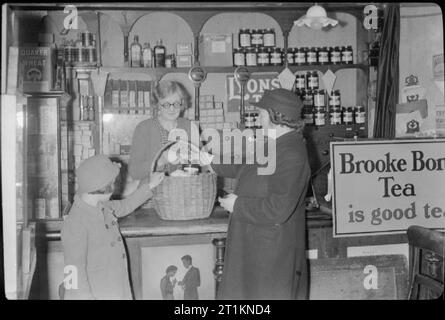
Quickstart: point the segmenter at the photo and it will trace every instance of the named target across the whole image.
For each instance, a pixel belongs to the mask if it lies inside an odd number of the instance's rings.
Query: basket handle
[[[157,163],[163,152],[168,149],[173,145],[179,142],[177,141],[172,141],[161,147],[161,148],[157,153],[154,158],[151,165],[151,173],[155,172],[156,166],[157,168]],[[192,146],[191,142],[182,140],[180,141],[185,142],[192,148]]]

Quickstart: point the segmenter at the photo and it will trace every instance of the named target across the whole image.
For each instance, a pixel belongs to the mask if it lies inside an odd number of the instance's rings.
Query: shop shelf
[[[165,68],[123,67],[101,67],[100,69],[105,72],[116,73],[143,73],[148,74],[156,78],[162,78],[163,75],[170,73],[188,73],[191,68]],[[323,72],[330,70],[335,73],[339,70],[348,69],[359,69],[366,72],[369,66],[365,64],[341,64],[337,65],[315,65],[293,66],[287,66],[292,72],[312,70],[317,70]],[[255,67],[246,67],[251,73],[270,72],[277,72],[279,73],[286,67],[282,66],[259,66]],[[202,66],[207,73],[233,73],[237,67],[230,66]]]

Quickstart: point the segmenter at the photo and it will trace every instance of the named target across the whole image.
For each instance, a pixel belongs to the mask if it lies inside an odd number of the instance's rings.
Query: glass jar
[[[326,112],[324,107],[315,107],[314,110],[315,125],[318,126],[324,126],[326,123]]]
[[[288,48],[287,53],[286,51],[286,56],[287,64],[290,65],[295,65],[295,48]]]
[[[301,92],[302,91],[305,89],[305,81],[306,83],[305,75],[303,74],[297,74],[295,78],[295,88]]]
[[[246,48],[251,46],[251,30],[249,29],[240,29],[239,34],[239,47],[242,48]]]
[[[329,109],[329,114],[330,124],[333,125],[339,125],[342,123],[341,114],[341,107],[337,106]]]
[[[314,47],[310,47],[307,52],[306,55],[306,61],[308,65],[313,65],[317,64],[317,52],[315,48]]]
[[[280,66],[283,64],[282,55],[283,53],[281,48],[275,47],[271,53],[270,56],[270,64],[273,66]]]
[[[341,47],[335,46],[331,52],[330,60],[331,64],[341,64],[342,60],[342,52],[340,48]]]
[[[263,35],[264,37],[263,30],[259,29],[253,29],[251,35],[251,46],[255,47],[259,47],[263,46],[264,42]]]
[[[295,64],[299,66],[307,64],[306,63],[306,53],[304,48],[297,48],[295,51],[294,60]]]
[[[306,75],[307,89],[313,90],[317,90],[319,87],[319,81],[318,74],[316,71],[312,72],[308,71]]]
[[[308,124],[314,124],[313,96],[311,91],[309,90],[308,90],[304,92],[303,105],[303,118],[305,123]]]
[[[329,107],[340,107],[341,105],[340,91],[339,90],[331,91],[331,94],[329,98]]]
[[[325,91],[323,90],[314,90],[314,107],[321,107],[325,108]]]
[[[257,66],[257,53],[255,49],[256,48],[250,48],[246,50],[246,66]]]
[[[245,50],[241,48],[235,48],[234,51],[234,58],[233,56],[234,66],[236,67],[240,66],[244,66],[246,65],[245,56]]]
[[[343,114],[343,123],[346,125],[352,125],[353,123],[353,108],[351,107],[344,107],[342,108]]]
[[[327,47],[322,47],[318,52],[318,60],[319,64],[324,65],[325,65],[329,64],[329,52]]]
[[[356,106],[355,109],[355,123],[358,124],[364,124],[366,120],[365,117],[365,108],[362,106]]]
[[[255,115],[256,114],[248,112],[250,113],[244,113],[244,125],[246,129],[251,129],[255,128],[255,124],[256,120]]]
[[[352,64],[353,62],[353,51],[352,46],[348,46],[346,47],[342,47],[345,49],[342,49],[342,63],[347,64]]]
[[[272,28],[268,28],[263,31],[263,45],[266,47],[273,47],[276,45],[276,41],[275,30]]]
[[[269,66],[270,64],[270,55],[268,49],[269,48],[263,47],[261,48],[259,48],[257,58],[257,65],[260,66]]]

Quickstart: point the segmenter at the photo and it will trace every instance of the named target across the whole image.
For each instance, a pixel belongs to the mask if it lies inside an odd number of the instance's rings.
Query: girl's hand
[[[164,172],[153,172],[150,176],[150,180],[149,185],[150,189],[153,189],[160,184],[163,180],[165,176]]]

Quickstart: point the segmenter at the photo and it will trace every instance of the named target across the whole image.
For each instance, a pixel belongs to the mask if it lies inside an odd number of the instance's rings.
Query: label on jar
[[[258,53],[258,64],[265,65],[269,64],[269,54],[267,53]]]
[[[341,124],[341,112],[337,111],[335,111],[330,114],[330,123],[334,125],[339,124]]]
[[[308,80],[309,80],[308,83],[308,87],[312,89],[317,88],[318,88],[318,77],[314,76],[310,76]]]
[[[307,62],[310,63],[316,63],[317,61],[317,57],[316,52],[308,52],[307,55]]]
[[[282,63],[281,58],[281,53],[277,52],[272,52],[271,55],[271,63],[274,64],[280,64]]]
[[[258,33],[254,33],[253,35],[252,33],[252,41],[251,39],[252,46],[262,46],[263,44],[263,34]]]
[[[275,45],[275,34],[273,33],[265,33],[263,38],[264,46],[269,47],[274,47]]]
[[[296,88],[299,89],[304,89],[305,87],[305,78],[300,76],[296,78]]]
[[[320,112],[317,112],[315,115],[315,123],[318,127],[319,126],[325,125],[326,121],[325,123],[325,114]]]
[[[304,52],[299,52],[295,53],[295,63],[299,64],[303,64],[306,63],[305,54]]]
[[[251,53],[246,53],[246,62],[247,66],[256,66],[257,64],[256,57],[256,53],[254,52],[249,52]]]
[[[331,62],[334,63],[340,63],[341,61],[341,56],[340,52],[336,51],[333,51],[331,54]]]
[[[359,112],[357,111],[355,115],[355,121],[357,124],[361,124],[365,123],[365,112]]]
[[[307,124],[313,124],[314,122],[314,114],[312,113],[306,112],[308,113],[304,113],[304,122]]]
[[[348,63],[352,62],[352,52],[350,51],[343,51],[342,54],[342,62]]]
[[[294,64],[294,54],[292,52],[288,52],[286,55],[288,64]]]
[[[236,53],[235,53],[234,57],[236,67],[237,66],[244,66],[245,64],[245,57],[244,53],[240,52]]]
[[[322,94],[318,93],[314,95],[314,106],[319,107],[324,107],[325,105],[325,98],[324,94]]]
[[[319,62],[322,63],[328,63],[329,61],[329,59],[328,52],[319,52]]]
[[[329,99],[329,105],[332,106],[340,106],[340,96],[336,95],[331,95]]]
[[[250,47],[251,45],[251,35],[247,33],[243,33],[241,34],[240,35],[240,47]]]
[[[344,114],[344,119],[343,119],[345,123],[352,123],[353,121],[353,116],[352,112],[348,111],[345,111]]]

